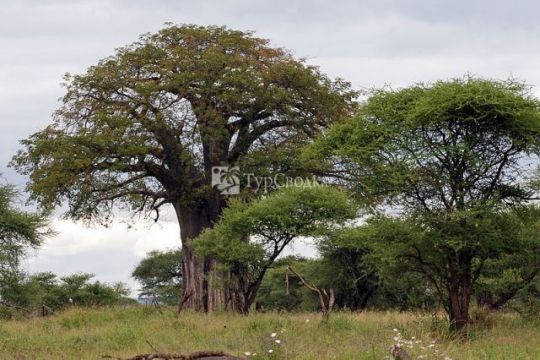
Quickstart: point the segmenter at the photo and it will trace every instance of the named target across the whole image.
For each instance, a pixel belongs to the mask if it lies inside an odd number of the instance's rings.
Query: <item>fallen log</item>
[[[123,358],[115,357],[108,355],[103,355],[102,358],[121,360],[155,360],[159,359],[174,360],[238,360],[243,360],[245,359],[232,355],[219,351],[200,351],[189,354],[175,353],[164,353],[160,352],[143,354],[137,355],[127,358]]]

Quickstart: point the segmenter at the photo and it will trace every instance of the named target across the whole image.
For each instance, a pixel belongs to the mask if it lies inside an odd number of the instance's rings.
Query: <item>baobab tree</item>
[[[349,114],[354,106],[355,94],[346,82],[330,79],[314,67],[294,58],[288,50],[270,47],[268,40],[257,38],[250,32],[233,31],[222,27],[179,26],[169,25],[157,33],[143,35],[139,41],[116,51],[114,55],[102,60],[83,74],[66,77],[63,104],[55,113],[52,124],[21,142],[25,146],[14,158],[12,163],[19,172],[29,176],[28,188],[32,198],[47,210],[66,203],[68,218],[102,222],[110,221],[116,208],[159,218],[159,211],[168,204],[174,208],[181,231],[185,307],[198,311],[211,310],[219,304],[219,298],[205,276],[215,268],[215,261],[195,256],[190,242],[204,229],[212,226],[225,205],[224,196],[211,187],[211,171],[214,166],[234,165],[252,154],[267,152],[295,139],[311,137],[333,121]]]

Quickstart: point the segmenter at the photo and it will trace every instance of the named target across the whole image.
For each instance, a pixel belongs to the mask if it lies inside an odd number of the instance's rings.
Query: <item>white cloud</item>
[[[178,247],[180,242],[178,224],[168,221],[152,224],[136,225],[132,227],[117,221],[107,227],[99,226],[87,226],[82,223],[55,219],[52,224],[52,228],[59,234],[47,241],[41,250],[51,256],[63,256],[77,254],[85,251],[96,250],[129,250],[137,257],[141,258],[148,252],[155,249],[165,249]]]
[[[116,220],[107,228],[99,226],[88,227],[81,223],[64,220],[54,219],[51,223],[51,227],[57,232],[56,236],[49,238],[42,247],[26,259],[26,269],[31,272],[51,271],[61,276],[76,273],[84,272],[96,274],[96,279],[109,282],[120,281],[128,283],[134,294],[138,286],[130,277],[131,272],[136,264],[151,250],[166,250],[180,247],[179,228],[177,223],[169,221],[163,221],[157,224],[143,222],[128,229],[127,224]]]

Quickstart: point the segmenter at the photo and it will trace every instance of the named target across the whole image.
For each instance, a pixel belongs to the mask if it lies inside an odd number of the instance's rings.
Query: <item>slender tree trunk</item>
[[[246,270],[245,266],[241,264],[238,264],[230,269],[229,276],[230,281],[228,285],[228,290],[231,296],[232,300],[230,310],[237,312],[241,314],[246,314],[249,312],[248,295],[248,290],[249,282],[247,281]]]
[[[257,280],[254,284],[251,284],[251,288],[248,290],[244,296],[245,298],[244,308],[243,313],[247,315],[256,299],[257,295],[258,292],[262,283],[262,276],[261,278]]]
[[[470,275],[466,270],[465,273],[460,275],[452,272],[449,287],[449,291],[450,303],[449,310],[450,326],[451,330],[459,332],[464,331],[469,323],[469,310],[471,287]]]
[[[220,309],[225,310],[225,291],[226,277],[227,275],[222,272],[218,271],[218,262],[214,259],[206,259],[205,275],[207,279],[207,312],[211,313],[216,310]]]

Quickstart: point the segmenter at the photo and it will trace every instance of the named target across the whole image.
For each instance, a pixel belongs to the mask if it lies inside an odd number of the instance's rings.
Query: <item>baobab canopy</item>
[[[19,172],[29,175],[28,189],[32,198],[46,209],[67,203],[67,216],[76,219],[108,221],[115,207],[158,217],[160,208],[167,204],[173,205],[179,220],[183,242],[185,289],[193,294],[189,302],[197,309],[211,306],[212,300],[203,300],[203,268],[213,267],[194,258],[188,242],[216,220],[225,204],[219,193],[210,187],[211,167],[218,165],[233,165],[250,154],[267,152],[293,140],[313,135],[333,121],[349,114],[354,106],[355,94],[346,82],[330,79],[314,67],[294,58],[288,50],[270,47],[268,40],[257,38],[252,33],[230,30],[222,27],[178,26],[170,25],[157,33],[143,35],[139,41],[120,49],[112,56],[102,60],[83,74],[65,76],[66,93],[51,125],[22,141],[24,148],[14,157],[13,164]]]

